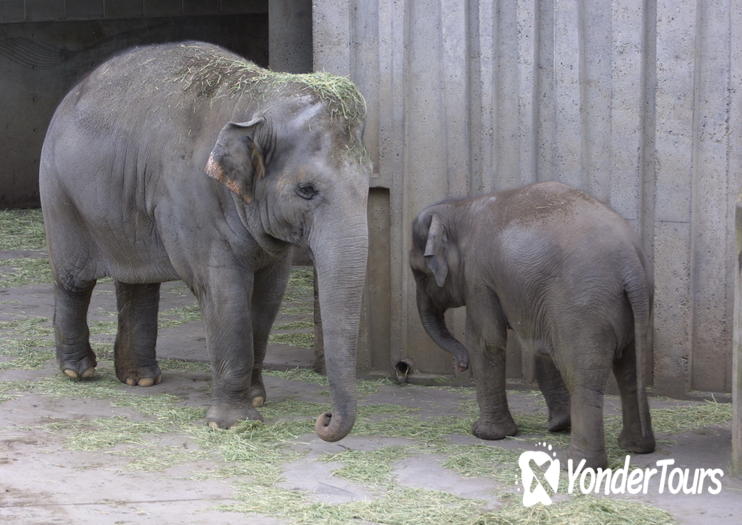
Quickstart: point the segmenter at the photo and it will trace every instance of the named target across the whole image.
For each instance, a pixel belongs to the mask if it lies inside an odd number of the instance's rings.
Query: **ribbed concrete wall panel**
[[[407,266],[410,221],[423,206],[444,198],[511,188],[541,180],[559,180],[582,189],[611,205],[634,226],[654,267],[656,283],[653,371],[656,389],[670,393],[730,390],[732,285],[735,276],[733,203],[740,188],[740,33],[740,0],[468,0],[374,0],[348,3],[331,0],[313,0],[315,68],[351,75],[367,97],[370,114],[366,141],[375,163],[374,187],[389,189],[389,198],[377,199],[373,214],[386,220],[390,231],[382,250],[385,265],[370,262],[370,286],[382,270],[390,273],[390,294],[373,293],[367,305],[367,316],[383,311],[390,312],[388,333],[376,335],[364,351],[390,359],[412,358],[418,373],[451,374],[450,358],[432,344],[420,327],[414,301],[414,284]],[[514,348],[509,350],[509,375],[529,377],[529,361]],[[450,322],[461,336],[465,326],[465,312],[453,312]],[[388,202],[387,216],[379,207]]]

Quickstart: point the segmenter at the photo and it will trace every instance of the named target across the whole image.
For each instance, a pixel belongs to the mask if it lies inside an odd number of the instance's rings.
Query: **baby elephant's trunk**
[[[469,364],[469,356],[467,348],[453,336],[446,327],[444,315],[445,311],[435,307],[425,293],[418,286],[417,295],[417,302],[418,310],[423,327],[436,344],[453,355],[457,368],[461,371],[467,370]]]

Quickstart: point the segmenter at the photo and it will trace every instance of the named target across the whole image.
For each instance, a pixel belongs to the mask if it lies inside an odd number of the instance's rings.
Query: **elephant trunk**
[[[469,364],[469,356],[468,351],[465,346],[454,337],[449,331],[445,323],[444,315],[445,311],[434,306],[428,296],[418,288],[417,293],[417,304],[418,310],[423,327],[436,344],[454,356],[457,368],[461,371],[467,370]]]
[[[323,321],[323,332],[325,364],[333,405],[332,411],[319,415],[315,425],[315,431],[323,440],[332,442],[342,439],[352,430],[356,417],[356,358],[362,297],[365,278],[368,249],[368,233],[365,213],[352,220],[346,220],[340,225],[336,223],[335,227],[324,225],[321,231],[313,233],[309,242],[317,272],[320,308]]]

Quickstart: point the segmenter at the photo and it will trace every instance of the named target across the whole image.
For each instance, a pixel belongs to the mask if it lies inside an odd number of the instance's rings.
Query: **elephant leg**
[[[471,293],[471,299],[467,314],[467,345],[470,350],[470,357],[476,386],[477,398],[480,411],[479,419],[472,424],[472,433],[481,439],[494,440],[517,434],[517,427],[509,411],[506,393],[506,362],[507,323],[502,313],[498,298],[487,290],[479,290]]]
[[[570,404],[569,393],[566,387],[559,371],[556,367],[551,356],[537,352],[535,356],[535,374],[540,389],[546,401],[548,409],[548,431],[555,432],[569,431],[570,427]]]
[[[559,367],[564,373],[563,377],[569,390],[570,398],[571,432],[570,458],[578,464],[583,459],[587,460],[585,466],[595,468],[607,466],[607,456],[605,448],[603,413],[603,399],[606,382],[611,366],[611,357],[606,350],[606,343],[597,337],[582,337],[578,335],[571,338],[570,348],[562,349],[558,361]]]
[[[483,351],[473,351],[474,355],[472,360],[477,392],[477,399],[480,411],[480,417],[473,425],[472,430],[474,435],[481,439],[494,440],[517,434],[517,427],[509,411],[506,392],[505,346],[485,344]]]
[[[492,440],[502,439],[517,434],[517,427],[509,411],[506,393],[506,372],[505,361],[506,333],[504,329],[505,324],[500,322],[490,323],[484,340],[480,335],[479,324],[475,319],[477,314],[470,316],[467,331],[467,344],[472,351],[470,356],[476,385],[477,399],[480,411],[479,419],[473,423],[472,430],[473,434],[481,439]]]
[[[253,276],[242,269],[231,271],[221,266],[219,275],[212,275],[205,286],[197,286],[193,288],[200,290],[199,301],[205,325],[207,346],[212,363],[213,379],[213,402],[206,415],[209,425],[215,428],[228,428],[245,419],[262,420],[261,415],[250,404],[250,385],[254,360],[253,349],[253,336],[250,298],[252,294]],[[240,268],[235,262],[234,268]]]
[[[157,362],[155,350],[158,326],[158,314],[160,283],[146,284],[129,284],[115,281],[118,315],[118,329],[114,346],[114,361],[117,378],[126,385],[147,387],[157,384],[161,381],[161,372]]]
[[[282,298],[288,281],[290,265],[290,259],[286,257],[284,261],[257,272],[255,276],[252,298],[252,316],[254,359],[249,397],[252,406],[258,408],[266,402],[267,397],[262,377],[263,362],[265,357],[270,331],[280,307]]]
[[[89,344],[89,330],[87,322],[87,313],[95,281],[82,283],[73,288],[64,286],[57,281],[54,290],[55,301],[54,316],[54,325],[56,349],[56,356],[61,370],[72,379],[89,378],[93,376],[97,365],[96,357]]]
[[[636,358],[634,345],[633,344],[624,349],[622,356],[614,362],[613,369],[621,395],[623,428],[618,440],[619,446],[634,453],[649,453],[655,451],[655,441],[652,429],[648,403],[645,396],[645,402],[640,404],[637,392],[636,367]],[[640,412],[644,413],[648,428],[647,434],[643,436],[641,431]]]

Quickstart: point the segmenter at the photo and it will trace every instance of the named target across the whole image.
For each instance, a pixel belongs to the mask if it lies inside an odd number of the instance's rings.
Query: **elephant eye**
[[[310,200],[317,195],[318,191],[312,183],[299,183],[296,187],[296,191],[297,195],[306,200]]]

